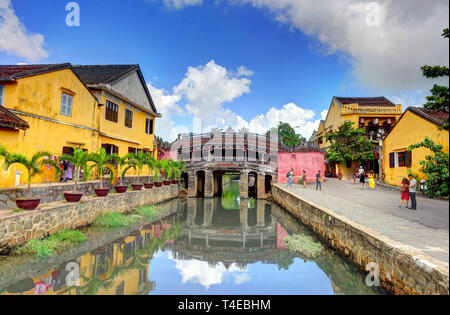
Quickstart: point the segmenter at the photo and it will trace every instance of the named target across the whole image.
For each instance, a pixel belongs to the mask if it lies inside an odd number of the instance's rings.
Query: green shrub
[[[286,236],[283,240],[283,242],[291,252],[296,253],[300,253],[310,258],[314,258],[320,255],[323,249],[322,244],[314,242],[312,238],[308,236],[304,235],[295,234],[291,236]]]
[[[151,206],[144,206],[133,210],[133,214],[134,213],[145,218],[150,218],[155,216],[159,213],[160,213],[162,209],[153,205]]]
[[[124,214],[117,212],[110,212],[112,213],[107,213],[100,216],[95,219],[92,224],[94,226],[101,227],[105,227],[109,228],[114,227],[124,227],[136,222],[139,218],[135,216],[132,215],[128,216]]]
[[[59,253],[65,249],[76,246],[83,242],[87,240],[87,237],[81,232],[77,230],[61,230],[46,238],[42,239],[34,239],[30,240],[23,245],[17,248],[14,253],[18,255],[31,255],[41,257],[49,257]]]

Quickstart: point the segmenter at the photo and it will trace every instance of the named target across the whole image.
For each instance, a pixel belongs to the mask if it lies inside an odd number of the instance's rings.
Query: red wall
[[[321,170],[322,176],[324,171],[324,153],[320,152],[296,152],[293,154],[290,152],[278,152],[278,182],[287,182],[286,174],[294,167],[294,183],[297,183],[299,178],[302,176],[302,171],[305,170],[306,172],[308,181],[315,181],[315,176],[318,170]]]

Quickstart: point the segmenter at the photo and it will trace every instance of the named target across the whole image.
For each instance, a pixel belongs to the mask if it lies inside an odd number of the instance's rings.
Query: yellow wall
[[[81,147],[91,152],[96,151],[99,145],[98,130],[98,116],[99,112],[96,99],[69,68],[49,73],[18,79],[16,83],[5,85],[5,107],[24,113],[47,118],[54,121],[50,121],[19,114],[17,115],[29,123],[30,129],[17,131],[6,129],[0,129],[0,142],[11,152],[23,153],[28,157],[41,150],[46,150],[55,155],[61,155],[63,147]],[[27,179],[26,170],[19,165],[12,165],[8,171],[1,170],[0,187],[14,187],[16,170],[22,170],[20,184],[26,184]],[[72,117],[60,114],[61,98],[62,92],[73,93]],[[46,170],[43,173],[33,178],[32,183],[44,182],[46,178]],[[54,180],[54,170],[49,175],[50,181]],[[88,128],[82,128],[72,125],[77,125]],[[0,159],[0,164],[4,163]]]
[[[449,153],[449,132],[444,130],[439,130],[436,125],[410,111],[406,111],[404,115],[385,139],[383,147],[383,172],[385,175],[385,182],[392,185],[400,186],[401,179],[407,176],[409,170],[418,175],[421,180],[424,176],[420,171],[419,161],[425,160],[425,156],[433,153],[425,148],[414,149],[412,152],[412,164],[411,168],[401,167],[390,168],[389,161],[389,152],[405,151],[409,146],[423,141],[426,135],[436,143],[443,145],[445,152]]]

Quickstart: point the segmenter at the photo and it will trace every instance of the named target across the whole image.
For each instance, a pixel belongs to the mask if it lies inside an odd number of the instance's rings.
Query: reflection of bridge
[[[186,163],[187,171],[183,178],[187,184],[189,198],[198,196],[211,197],[218,195],[221,191],[222,176],[226,173],[232,172],[241,176],[240,192],[241,198],[248,198],[250,189],[250,194],[258,198],[265,198],[266,193],[270,191],[272,181],[276,180],[277,172],[278,140],[277,135],[271,136],[253,134],[244,130],[237,132],[229,129],[225,132],[215,131],[205,134],[180,135],[178,140],[174,142],[174,146],[177,150],[175,154],[178,160],[183,159]]]

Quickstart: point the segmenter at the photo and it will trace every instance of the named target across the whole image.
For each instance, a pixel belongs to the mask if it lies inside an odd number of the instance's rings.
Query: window
[[[154,128],[153,124],[153,120],[149,119],[148,117],[146,120],[146,126],[145,130],[146,134],[151,134],[149,135],[153,134],[153,130]]]
[[[110,144],[105,143],[100,146],[105,149],[107,155],[108,154],[115,154],[113,153],[118,154],[119,152],[119,148],[117,146]]]
[[[133,112],[131,110],[127,109],[125,109],[125,126],[129,128],[132,128]]]
[[[399,167],[411,167],[412,163],[412,152],[404,151],[400,152],[391,152],[389,155],[389,160],[390,168]]]
[[[114,122],[118,123],[118,112],[119,106],[116,104],[108,100],[106,100],[106,108],[105,119]]]
[[[0,85],[0,106],[4,106],[4,89],[5,91],[4,85]]]
[[[72,110],[73,100],[73,96],[69,95],[65,93],[62,93],[61,100],[61,114],[64,115],[68,116],[72,116]]]

